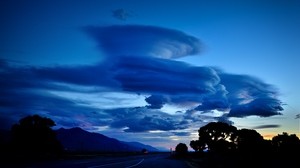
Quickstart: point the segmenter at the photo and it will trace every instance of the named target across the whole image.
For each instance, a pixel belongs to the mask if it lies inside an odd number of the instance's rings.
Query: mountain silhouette
[[[56,129],[57,137],[57,138],[61,143],[67,151],[77,151],[100,152],[126,152],[141,151],[142,149],[146,149],[149,151],[158,151],[158,149],[154,148],[154,147],[137,142],[123,142],[113,138],[108,137],[99,133],[94,133],[86,131],[78,127],[74,127],[76,128],[67,129],[61,128],[57,130]]]
[[[142,149],[146,149],[148,151],[153,152],[158,151],[158,149],[149,145],[146,145],[139,142],[127,142],[121,141],[121,142],[134,147],[137,148]]]

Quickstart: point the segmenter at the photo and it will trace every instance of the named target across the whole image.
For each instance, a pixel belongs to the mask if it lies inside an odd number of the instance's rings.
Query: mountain
[[[65,149],[71,151],[87,151],[108,152],[123,152],[136,151],[140,151],[144,148],[150,151],[154,151],[155,148],[148,145],[146,145],[136,142],[123,142],[116,139],[105,136],[99,133],[93,133],[89,132],[77,127],[69,129],[67,129],[61,128],[57,130],[56,131],[57,135],[57,139],[61,142]]]
[[[126,142],[122,141],[122,143],[135,147],[141,149],[146,149],[147,151],[154,152],[158,151],[158,149],[153,147],[152,146],[143,144],[139,142]]]

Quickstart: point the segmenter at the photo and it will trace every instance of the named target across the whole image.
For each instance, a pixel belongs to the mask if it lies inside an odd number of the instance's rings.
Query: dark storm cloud
[[[180,31],[176,30],[153,26],[133,25],[116,25],[112,26],[100,27],[94,26],[90,26],[83,29],[94,38],[99,44],[100,49],[105,51],[109,56],[132,55],[152,56],[164,58],[177,58],[189,55],[193,55],[198,54],[201,50],[201,45],[200,40],[196,38],[188,35]]]

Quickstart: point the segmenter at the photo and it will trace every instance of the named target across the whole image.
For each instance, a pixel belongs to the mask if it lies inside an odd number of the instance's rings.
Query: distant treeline
[[[274,161],[274,158],[291,160],[292,159],[299,159],[297,154],[300,150],[300,139],[294,134],[289,134],[285,132],[274,137],[270,140],[266,140],[256,131],[252,129],[238,129],[235,127],[226,123],[220,122],[212,122],[202,127],[198,130],[199,136],[198,140],[192,140],[189,145],[195,150],[193,157],[198,158],[210,156],[209,159],[217,160],[221,158],[233,157],[237,158],[242,162],[246,161],[249,162],[264,159],[269,159]],[[0,149],[1,159],[5,161],[11,159],[11,161],[24,159],[28,160],[55,159],[60,158],[64,151],[61,143],[57,140],[56,133],[51,127],[55,126],[54,120],[36,115],[32,116],[28,116],[19,120],[19,123],[13,125],[11,129],[8,133],[1,133]],[[176,148],[177,156],[184,156],[188,155],[188,149],[186,145],[187,144],[179,143]]]
[[[256,130],[252,129],[238,129],[235,127],[226,123],[220,122],[212,122],[198,129],[199,140],[192,140],[189,145],[197,152],[213,152],[217,153],[224,152],[254,153],[272,152],[284,154],[289,153],[300,150],[300,141],[298,137],[294,134],[289,134],[286,132],[284,132],[275,136],[270,140],[264,139]]]
[[[228,167],[232,168],[251,167],[289,167],[298,164],[300,147],[300,139],[294,134],[288,134],[286,131],[273,137],[270,141],[265,139],[256,130],[250,129],[238,129],[235,127],[226,123],[220,122],[212,122],[202,127],[198,131],[199,136],[198,140],[194,140],[190,141],[190,147],[196,151],[192,154],[187,152],[187,147],[181,147],[186,144],[179,143],[177,146],[179,150],[177,151],[178,155],[176,156],[187,157],[196,165],[203,168],[208,167]]]

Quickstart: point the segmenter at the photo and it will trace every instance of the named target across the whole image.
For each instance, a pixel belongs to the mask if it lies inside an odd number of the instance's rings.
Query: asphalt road
[[[189,167],[185,161],[170,158],[170,154],[166,153],[162,154],[151,154],[135,156],[112,157],[98,157],[89,159],[71,160],[67,160],[52,162],[35,163],[35,164],[24,165],[21,167],[30,168],[189,168]]]

